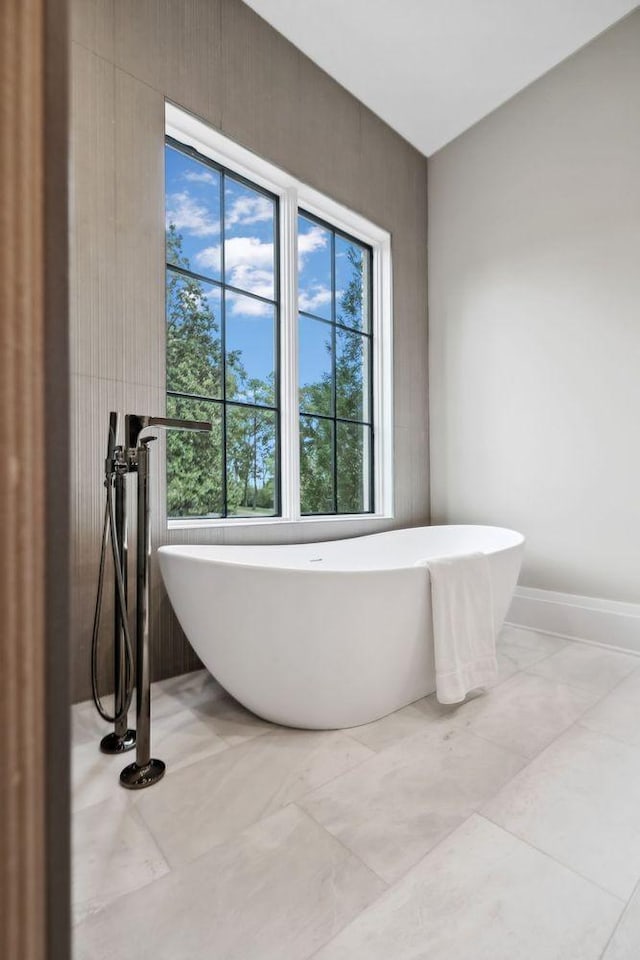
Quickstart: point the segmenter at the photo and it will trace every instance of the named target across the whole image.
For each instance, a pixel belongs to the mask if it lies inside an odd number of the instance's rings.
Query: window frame
[[[386,231],[226,137],[202,121],[167,100],[165,106],[165,135],[240,177],[278,197],[279,215],[279,261],[278,266],[280,302],[279,343],[279,395],[280,426],[279,435],[280,515],[264,517],[167,518],[168,529],[253,526],[292,523],[300,524],[363,521],[393,518],[393,335],[391,235]],[[297,223],[299,211],[326,223],[329,227],[370,247],[372,252],[371,291],[371,371],[372,495],[375,512],[316,514],[300,514],[299,406],[298,381],[298,306]]]

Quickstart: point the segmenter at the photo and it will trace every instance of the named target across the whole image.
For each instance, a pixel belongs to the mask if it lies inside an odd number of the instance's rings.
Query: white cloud
[[[273,252],[273,244],[264,242],[255,237],[238,237],[227,240],[225,244],[225,264],[228,282],[239,289],[246,290],[266,298],[272,298],[274,294]],[[271,308],[256,301],[252,301],[246,312],[254,311],[254,316],[268,312]]]
[[[191,182],[214,183],[216,182],[216,178],[212,172],[205,170],[199,172],[195,171],[186,171],[183,175],[184,179]]]
[[[264,267],[268,266],[272,268],[273,262],[273,244],[261,241],[258,237],[236,237],[225,240],[225,263],[228,270],[240,266]]]
[[[318,225],[313,225],[311,229],[304,233],[299,233],[298,238],[298,263],[300,271],[303,268],[306,257],[327,246],[328,238],[328,234],[323,228]]]
[[[227,229],[237,225],[248,225],[260,222],[270,221],[273,217],[273,203],[266,197],[261,195],[245,196],[238,197],[225,211],[225,225]]]
[[[274,296],[273,244],[263,242],[255,237],[240,237],[227,240],[225,244],[225,257],[226,279],[229,284],[239,289],[248,291],[269,299]],[[229,294],[227,301],[234,315],[242,314],[254,316],[269,315],[273,311],[269,305],[249,298],[240,299],[238,295]],[[198,268],[219,272],[221,264],[220,244],[202,249],[193,257]]]
[[[207,271],[212,272],[217,275],[220,271],[221,265],[221,259],[220,244],[204,248],[196,253],[193,258],[198,267],[207,269]]]
[[[311,284],[305,289],[300,289],[299,294],[299,305],[301,310],[308,313],[316,313],[319,307],[323,305],[331,302],[331,290],[327,287],[318,283]]]
[[[273,315],[273,309],[270,305],[258,300],[232,293],[227,293],[226,304],[232,316],[242,316],[259,317]]]
[[[175,225],[176,230],[186,232],[196,236],[211,236],[219,233],[219,223],[204,204],[200,203],[187,191],[170,194],[167,201],[167,210],[166,217],[167,227],[171,224]]]

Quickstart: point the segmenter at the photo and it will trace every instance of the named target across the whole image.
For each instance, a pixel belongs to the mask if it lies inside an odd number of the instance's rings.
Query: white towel
[[[436,693],[439,703],[447,704],[461,702],[469,691],[486,685],[497,678],[497,668],[491,580],[489,562],[485,554],[475,553],[463,556],[434,558],[424,562],[430,573],[433,628],[436,674]]]

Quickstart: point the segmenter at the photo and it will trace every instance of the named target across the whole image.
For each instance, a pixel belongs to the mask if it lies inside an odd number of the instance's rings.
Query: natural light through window
[[[390,254],[389,235],[244,150],[168,104],[165,154],[167,415],[213,422],[211,434],[171,432],[167,439],[167,514],[170,522],[182,524],[266,522],[391,515],[391,323]]]
[[[372,471],[371,376],[370,288],[371,250],[307,213],[300,212],[298,219],[298,257],[300,452],[301,510],[303,514],[353,514],[373,511]]]
[[[169,517],[273,516],[279,513],[277,454],[278,442],[277,327],[278,323],[277,262],[277,198],[243,181],[171,140],[165,148],[166,201],[167,317],[167,414],[172,417],[213,422],[212,434],[171,433],[167,441],[167,496]]]

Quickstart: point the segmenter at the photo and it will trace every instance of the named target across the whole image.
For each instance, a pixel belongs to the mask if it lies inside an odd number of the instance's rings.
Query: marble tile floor
[[[168,762],[166,779],[148,791],[129,793],[117,784],[125,759],[101,756],[96,745],[105,728],[88,703],[73,706],[74,960],[284,960],[640,960],[640,657],[507,627],[499,640],[500,675],[496,686],[456,707],[442,707],[432,695],[370,725],[331,733],[288,730],[258,719],[230,698],[203,670],[153,685],[153,754]]]

